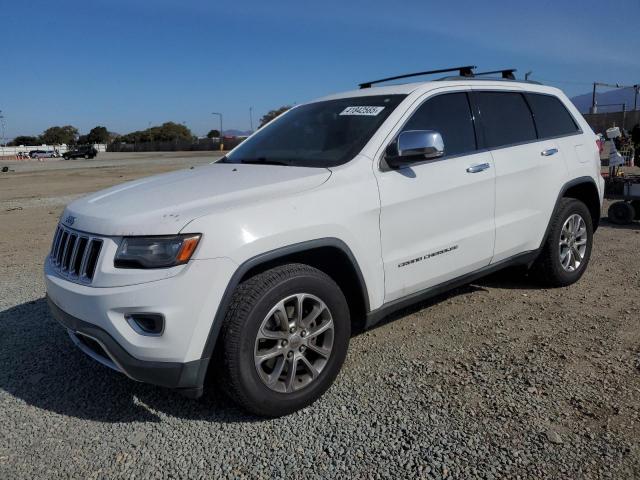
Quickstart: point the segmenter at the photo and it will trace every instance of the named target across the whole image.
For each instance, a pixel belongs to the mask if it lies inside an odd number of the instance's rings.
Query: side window
[[[528,93],[526,96],[533,113],[539,137],[544,138],[573,134],[580,131],[573,118],[559,99],[550,95]]]
[[[506,145],[530,141],[537,138],[534,122],[529,108],[522,94],[511,92],[477,92],[474,97],[479,107],[487,148],[495,148]]]
[[[462,154],[476,150],[476,141],[472,115],[466,92],[438,95],[428,100],[418,108],[402,130],[433,130],[440,133],[444,143],[446,156]]]

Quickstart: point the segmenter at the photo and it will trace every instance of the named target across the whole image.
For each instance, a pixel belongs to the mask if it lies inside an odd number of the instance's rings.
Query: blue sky
[[[171,120],[184,123],[199,135],[219,125],[211,111],[223,112],[226,128],[249,129],[249,107],[254,110],[254,126],[262,113],[284,104],[300,103],[328,93],[350,89],[360,82],[401,73],[475,63],[482,69],[517,67],[519,76],[532,69],[532,78],[563,88],[570,96],[590,91],[590,81],[640,83],[640,36],[633,28],[640,19],[639,0],[618,0],[612,12],[602,7],[608,3],[594,0],[478,1],[359,1],[246,1],[242,2],[141,0],[37,1],[3,2],[1,36],[0,108],[5,116],[6,136],[37,134],[52,125],[73,124],[84,134],[95,125],[104,125],[119,134]]]

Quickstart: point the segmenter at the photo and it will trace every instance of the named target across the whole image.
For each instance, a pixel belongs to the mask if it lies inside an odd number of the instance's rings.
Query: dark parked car
[[[68,151],[63,154],[63,156],[66,160],[78,158],[87,158],[85,159],[93,158],[97,156],[98,152],[93,146],[88,146],[84,147],[79,147],[73,150]]]

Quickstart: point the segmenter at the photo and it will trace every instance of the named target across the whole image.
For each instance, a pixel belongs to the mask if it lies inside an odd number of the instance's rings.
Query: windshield
[[[257,163],[312,167],[328,167],[340,165],[352,159],[362,148],[389,115],[405,97],[405,95],[379,95],[348,98],[311,103],[296,107],[277,120],[259,130],[255,135],[241,144],[230,154],[221,161],[229,163]]]

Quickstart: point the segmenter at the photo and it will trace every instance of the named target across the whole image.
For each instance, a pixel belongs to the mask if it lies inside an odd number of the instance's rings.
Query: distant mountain
[[[596,99],[598,106],[598,112],[603,112],[622,111],[621,105],[617,105],[609,107],[601,105],[612,104],[620,104],[625,103],[627,110],[632,110],[634,106],[634,88],[619,89],[604,91],[596,91]],[[588,113],[592,103],[592,93],[587,93],[570,98],[581,113]],[[638,99],[638,106],[640,109],[640,96]]]

